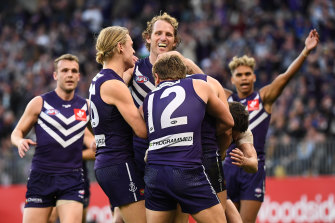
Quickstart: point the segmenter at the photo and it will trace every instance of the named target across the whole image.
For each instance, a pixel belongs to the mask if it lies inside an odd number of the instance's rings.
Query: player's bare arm
[[[187,74],[202,74],[204,73],[201,68],[194,63],[191,59],[187,58],[186,58],[179,52],[174,50],[172,51],[166,52],[158,55],[157,58],[157,60],[163,56],[166,55],[176,55],[180,57],[185,65],[186,65],[187,69]]]
[[[248,143],[245,143],[234,149],[228,154],[230,155],[232,160],[235,160],[231,163],[242,168],[243,168],[244,171],[248,173],[256,173],[258,170],[258,166],[257,155],[255,149],[252,144]]]
[[[184,57],[183,61],[184,63],[187,67],[188,72],[186,73],[191,74],[202,74],[204,73],[202,69],[193,62],[195,61],[190,60],[192,59],[186,58]]]
[[[103,101],[109,104],[115,105],[118,109],[121,114],[126,121],[132,128],[135,133],[138,137],[145,138],[147,137],[147,132],[145,123],[139,111],[136,107],[134,103],[129,90],[125,84],[117,80],[111,80],[104,82],[101,86],[101,97]]]
[[[207,112],[214,117],[216,117],[220,123],[218,128],[217,131],[217,135],[221,135],[221,134],[234,126],[234,122],[229,110],[224,104],[217,96],[213,90],[208,83],[205,82],[200,80],[193,80],[194,89],[201,99],[202,98],[207,104]]]
[[[38,96],[34,98],[28,103],[28,104],[24,112],[17,125],[13,131],[11,135],[11,140],[12,144],[18,147],[18,151],[21,158],[23,158],[24,157],[26,152],[30,149],[30,145],[36,146],[35,145],[37,144],[33,140],[24,138],[29,132],[37,121],[38,119],[39,114],[42,108],[42,104],[43,102],[42,97]]]
[[[234,94],[233,93],[231,90],[224,88],[224,91],[227,98],[228,99],[230,95]]]
[[[260,97],[262,98],[264,105],[265,110],[270,113],[271,113],[271,109],[272,105],[274,102],[280,95],[285,87],[297,72],[300,68],[310,52],[318,45],[319,39],[319,35],[315,29],[311,30],[305,41],[305,47],[298,57],[294,60],[285,72],[274,79],[272,83],[260,89]]]
[[[84,150],[83,149],[82,157],[83,155],[83,160],[93,160],[95,159],[96,145],[95,139],[93,134],[92,134],[88,128],[86,128],[84,134],[84,145],[88,148]]]
[[[220,83],[214,78],[210,76],[207,76],[207,81],[212,87],[212,88],[220,100],[224,103],[228,110],[229,110],[229,107],[226,94],[224,89]]]
[[[249,128],[247,131],[243,132],[233,131],[233,137],[235,141],[238,148],[233,149],[229,154],[230,155],[232,160],[234,161],[231,163],[245,169],[243,170],[249,173],[255,173],[258,171],[258,167],[257,154],[255,149],[253,145],[253,137],[252,133]]]
[[[232,129],[230,129],[219,135],[217,135],[217,141],[220,151],[220,155],[223,161],[225,159],[227,148],[231,145],[232,141]]]
[[[207,81],[210,85],[220,100],[224,103],[228,110],[229,110],[229,107],[225,90],[222,86],[215,78],[208,76],[207,77]],[[220,150],[220,154],[222,158],[223,159],[224,159],[226,152],[226,151],[231,143],[232,135],[232,130],[230,129],[217,136],[217,140]],[[219,124],[216,128],[220,128]],[[231,116],[231,115],[230,111],[228,115]]]

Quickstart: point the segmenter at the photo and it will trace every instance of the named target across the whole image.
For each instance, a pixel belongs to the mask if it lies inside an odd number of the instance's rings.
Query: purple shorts
[[[32,170],[30,173],[27,184],[26,201],[25,207],[51,207],[56,205],[56,200],[72,200],[77,201],[83,203],[84,195],[84,181],[82,171],[82,169],[78,169],[78,170],[70,173],[62,174],[56,174],[44,173]]]
[[[247,173],[241,168],[230,163],[224,162],[224,174],[227,186],[227,193],[228,197],[234,202],[238,202],[242,200],[253,200],[263,202],[264,198],[265,190],[265,179],[266,175],[264,162],[258,162],[258,172],[254,174]]]
[[[84,191],[85,191],[83,203],[85,209],[86,208],[89,206],[90,196],[90,183],[89,179],[87,175],[89,173],[85,173],[87,174],[84,174]]]
[[[183,212],[193,214],[216,205],[220,202],[215,192],[208,179],[203,166],[188,168],[182,168],[170,166],[152,165],[147,165],[146,167],[144,180],[146,184],[145,193],[145,205],[147,209],[158,211],[167,211],[176,209],[177,203],[179,203]]]
[[[218,157],[207,157],[203,156],[202,160],[205,168],[206,173],[211,183],[211,184],[216,192],[217,193],[219,193],[227,189],[224,181],[224,176],[223,172],[222,163],[221,159]]]
[[[134,159],[136,167],[140,174],[141,174],[142,178],[144,178],[144,173],[146,164],[144,160],[146,150],[149,146],[148,140],[140,138],[134,135],[133,140]]]
[[[131,203],[139,201],[144,200],[144,183],[143,179],[140,175],[135,167],[134,162],[130,161],[122,164],[96,169],[95,173],[97,181],[102,189],[108,197],[111,205],[114,207],[117,207]]]

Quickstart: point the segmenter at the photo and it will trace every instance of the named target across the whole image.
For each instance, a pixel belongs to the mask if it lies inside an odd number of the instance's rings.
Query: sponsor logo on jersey
[[[193,132],[185,132],[187,133],[182,133],[170,135],[163,137],[150,141],[149,146],[149,151],[151,150],[155,150],[165,148],[163,147],[178,146],[188,146],[193,145]]]
[[[253,100],[248,101],[248,111],[260,110],[259,109],[259,100],[257,99]]]
[[[85,110],[79,109],[74,109],[75,119],[81,121],[87,121],[87,118]]]
[[[41,203],[44,201],[40,198],[27,198],[26,201],[26,203]]]
[[[106,146],[105,141],[105,135],[103,134],[99,134],[101,135],[95,135],[96,147],[99,147]]]
[[[51,116],[52,115],[57,115],[59,112],[59,110],[55,109],[48,109],[47,108],[46,113]]]
[[[138,83],[144,83],[148,81],[149,80],[148,77],[142,76],[136,76],[135,81]]]

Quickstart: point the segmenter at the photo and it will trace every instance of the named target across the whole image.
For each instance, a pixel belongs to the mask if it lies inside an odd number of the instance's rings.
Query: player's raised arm
[[[311,30],[305,41],[305,47],[299,55],[290,65],[286,71],[275,78],[272,83],[264,87],[260,90],[260,95],[266,107],[268,107],[272,105],[282,92],[285,87],[292,78],[297,72],[298,71],[309,54],[318,44],[319,40],[319,36],[318,32],[314,29],[312,30]],[[271,111],[271,109],[267,108],[266,111]]]

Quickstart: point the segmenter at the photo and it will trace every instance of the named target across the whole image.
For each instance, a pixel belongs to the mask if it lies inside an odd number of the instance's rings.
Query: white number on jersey
[[[180,86],[172,86],[174,87],[167,88],[162,94],[160,98],[164,98],[168,96],[172,93],[176,94],[175,98],[169,103],[163,111],[160,118],[161,127],[162,129],[175,126],[184,125],[188,123],[187,120],[187,116],[178,117],[172,118],[171,117],[174,111],[176,111],[180,105],[184,102],[186,95],[184,88]],[[155,94],[151,94],[148,99],[148,122],[149,132],[151,133],[155,131],[153,123],[152,108],[153,110],[153,99]]]

